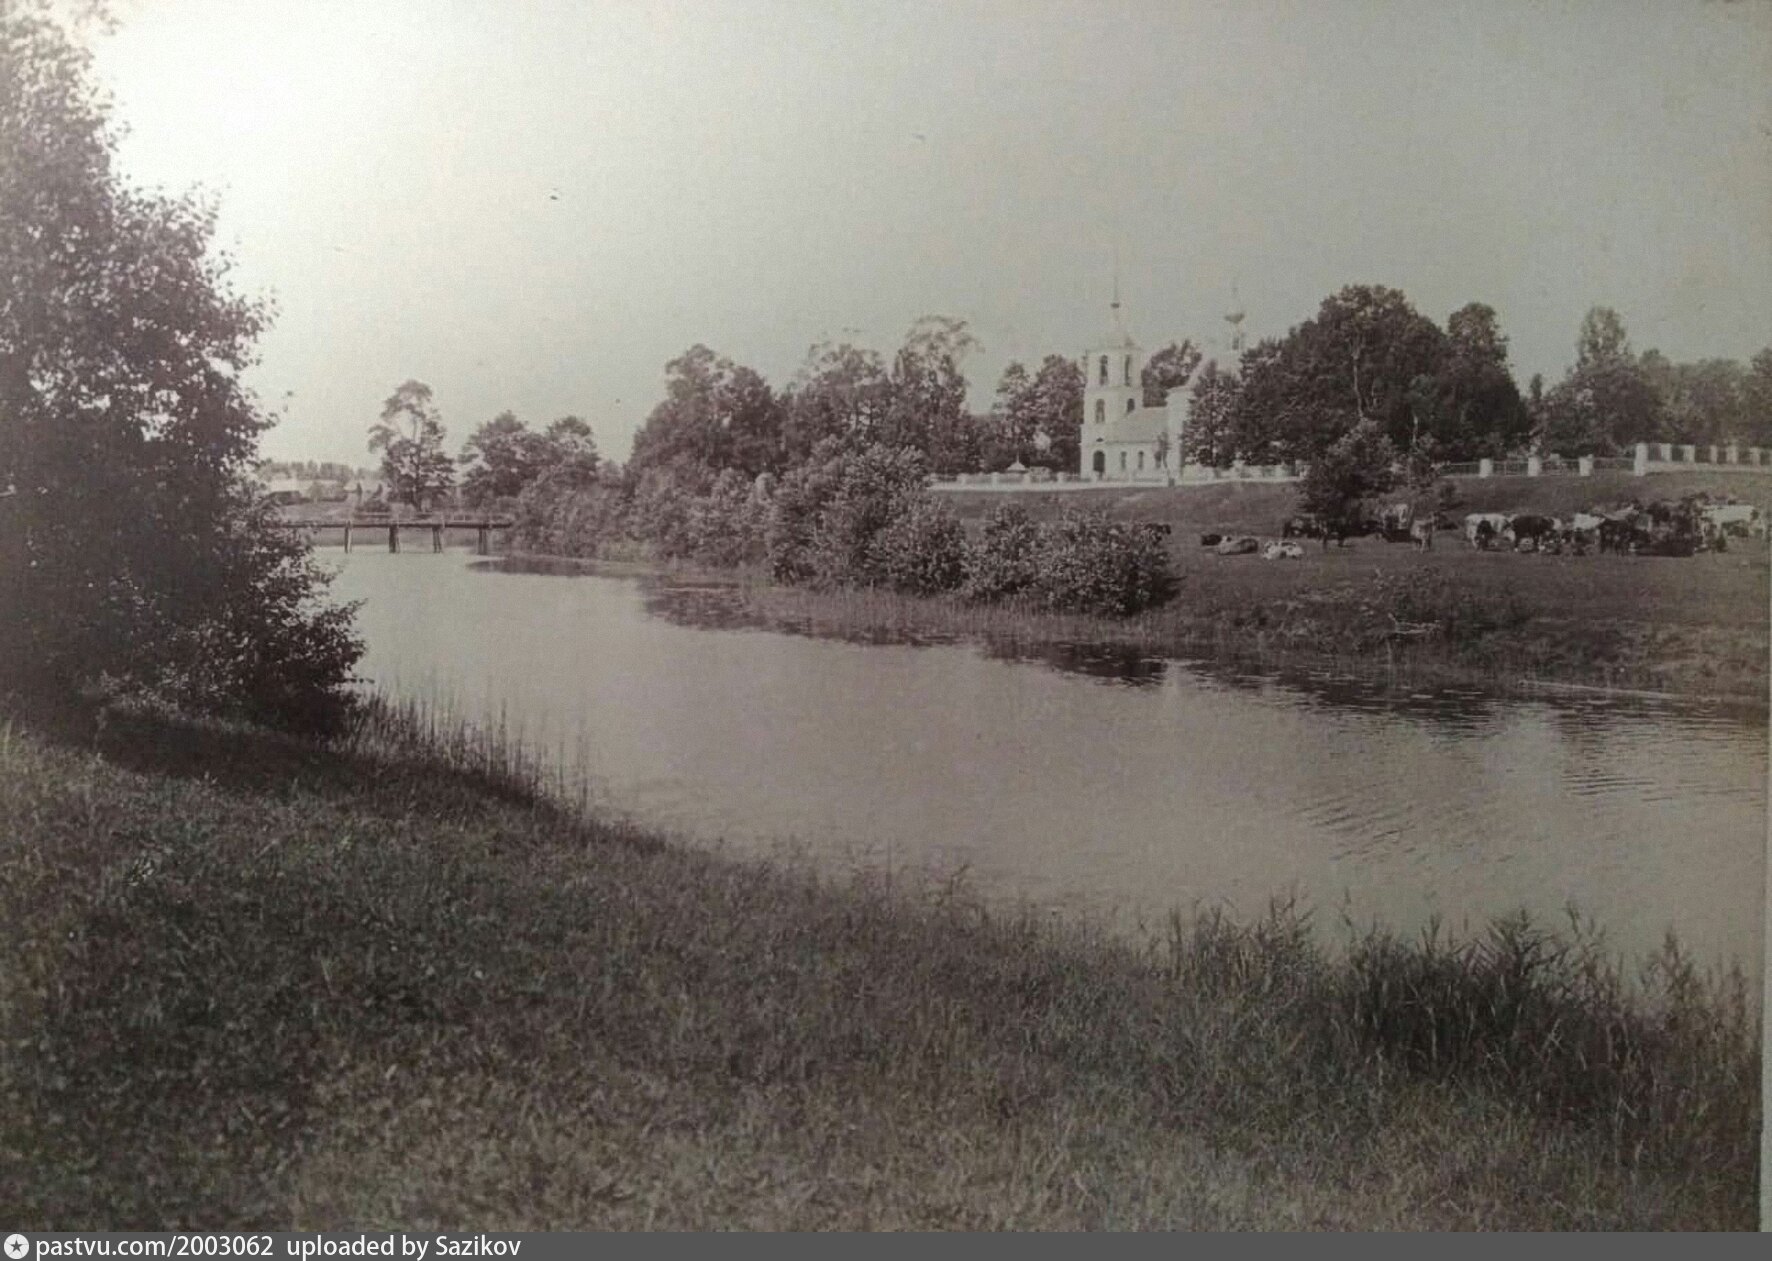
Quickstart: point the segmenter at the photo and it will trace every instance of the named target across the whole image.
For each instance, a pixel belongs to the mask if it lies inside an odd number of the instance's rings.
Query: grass
[[[1628,984],[1592,943],[1510,922],[1474,944],[1358,936],[1336,954],[1288,907],[1255,924],[1174,920],[1167,938],[1132,944],[1091,925],[990,911],[956,882],[913,888],[872,875],[840,883],[787,867],[736,863],[591,816],[505,732],[454,733],[446,715],[374,705],[351,737],[330,747],[150,713],[65,721],[0,720],[0,1197],[0,1218],[41,1228],[934,1227],[1752,1228],[1759,1048],[1739,982],[1711,982],[1668,953]]]
[[[1175,548],[1181,594],[1166,606],[1124,619],[1048,613],[1009,605],[981,606],[954,597],[922,598],[875,590],[820,591],[749,581],[736,588],[753,622],[787,629],[881,640],[978,640],[1001,652],[1024,653],[1086,646],[1147,656],[1210,661],[1236,668],[1363,675],[1404,686],[1471,683],[1500,693],[1557,683],[1702,696],[1762,712],[1767,708],[1767,560],[1735,552],[1684,559],[1516,556],[1442,547],[1432,553],[1366,539],[1295,561],[1266,562],[1256,557],[1218,557],[1205,548]]]

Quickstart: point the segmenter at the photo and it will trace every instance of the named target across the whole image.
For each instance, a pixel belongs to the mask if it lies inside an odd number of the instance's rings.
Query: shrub
[[[963,594],[970,600],[990,602],[1019,597],[1032,590],[1037,581],[1042,547],[1042,531],[1030,521],[1026,508],[1019,504],[1005,504],[998,507],[986,518],[979,538],[969,550]]]
[[[1104,514],[1069,512],[1043,530],[1034,593],[1042,605],[1055,610],[1124,616],[1164,603],[1174,595],[1177,585],[1163,538],[1156,532],[1110,520]]]
[[[963,527],[951,510],[925,494],[913,501],[908,510],[897,517],[875,536],[871,568],[890,588],[918,595],[933,595],[958,589],[966,579],[967,549]]]

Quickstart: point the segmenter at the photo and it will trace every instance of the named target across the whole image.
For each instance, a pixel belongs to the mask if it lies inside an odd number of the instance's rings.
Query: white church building
[[[1167,481],[1176,466],[1187,419],[1189,392],[1185,386],[1169,389],[1163,407],[1144,407],[1142,379],[1145,357],[1139,345],[1119,327],[1117,319],[1115,333],[1085,354],[1084,413],[1081,422],[1079,473],[1087,480],[1140,480]]]

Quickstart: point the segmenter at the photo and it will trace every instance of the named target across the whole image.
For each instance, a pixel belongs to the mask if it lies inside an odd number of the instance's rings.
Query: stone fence
[[[1632,457],[1581,456],[1573,459],[1537,455],[1515,460],[1487,460],[1443,465],[1439,472],[1446,477],[1545,476],[1590,476],[1597,470],[1629,471],[1637,476],[1693,469],[1772,474],[1772,450],[1735,444],[1715,445],[1637,443]],[[1011,472],[959,474],[932,478],[933,489],[964,491],[1079,491],[1097,488],[1139,486],[1196,485],[1232,481],[1290,482],[1300,479],[1308,467],[1302,462],[1276,465],[1248,465],[1239,461],[1227,468],[1193,464],[1185,465],[1178,479],[1162,469],[1116,475],[1105,473],[1086,475],[1041,469]]]

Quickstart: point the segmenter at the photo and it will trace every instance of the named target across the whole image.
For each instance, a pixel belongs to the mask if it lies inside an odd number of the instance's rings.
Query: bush
[[[1043,541],[1041,530],[1030,521],[1026,508],[1018,504],[1005,504],[998,507],[986,518],[979,539],[970,547],[963,593],[969,600],[991,602],[1020,597],[1032,590],[1037,582]]]
[[[963,527],[950,509],[924,494],[875,536],[871,568],[890,588],[916,595],[933,595],[958,589],[967,577],[967,549]]]
[[[1166,602],[1175,594],[1177,584],[1162,536],[1151,530],[1113,521],[1102,514],[1066,512],[1057,522],[1043,528],[1033,594],[1047,609],[1115,616],[1129,615]]]

